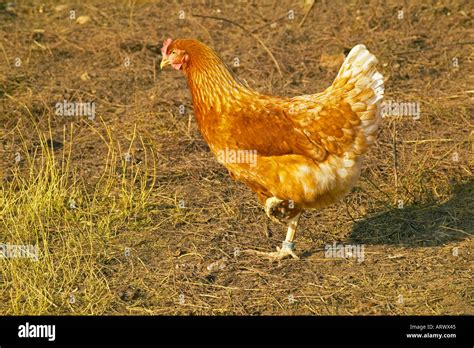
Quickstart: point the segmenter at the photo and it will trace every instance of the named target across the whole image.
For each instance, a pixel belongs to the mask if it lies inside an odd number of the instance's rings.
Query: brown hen
[[[175,40],[168,39],[163,43],[161,68],[168,65],[185,73],[192,96],[195,116],[202,135],[217,158],[229,171],[232,177],[244,183],[254,191],[271,219],[288,224],[288,232],[282,247],[271,253],[253,252],[279,260],[289,256],[296,258],[293,241],[299,217],[305,209],[320,209],[336,202],[349,192],[359,178],[363,156],[376,139],[376,133],[381,120],[379,106],[384,94],[383,76],[376,70],[377,59],[362,45],[355,46],[344,61],[333,84],[322,93],[286,98],[263,95],[246,86],[229,70],[224,62],[211,48],[196,40],[181,39]]]

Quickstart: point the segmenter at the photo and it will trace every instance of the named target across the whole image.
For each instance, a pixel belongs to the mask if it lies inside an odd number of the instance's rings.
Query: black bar
[[[113,316],[93,317],[56,317],[52,316],[36,317],[10,316],[12,317],[0,317],[0,348],[19,346],[73,346],[102,346],[124,344],[135,347],[151,344],[158,346],[165,344],[174,346],[179,345],[195,346],[201,344],[226,346],[230,344],[245,346],[253,345],[282,344],[292,347],[304,345],[317,346],[321,344],[332,346],[341,345],[351,347],[355,345],[402,346],[417,346],[472,347],[474,326],[472,316],[459,316],[441,317],[419,316],[388,317],[384,316],[358,317],[194,317]],[[28,323],[32,325],[55,325],[55,341],[50,341],[46,338],[19,337],[19,326]],[[408,338],[406,334],[455,334],[456,338],[436,337]]]

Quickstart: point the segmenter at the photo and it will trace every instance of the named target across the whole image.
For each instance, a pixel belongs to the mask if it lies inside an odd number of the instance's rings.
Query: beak
[[[171,63],[169,59],[165,57],[163,57],[161,62],[160,65],[160,69],[162,69],[166,66],[171,64]]]

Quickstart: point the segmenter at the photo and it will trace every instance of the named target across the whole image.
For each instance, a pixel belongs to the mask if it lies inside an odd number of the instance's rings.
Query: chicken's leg
[[[271,260],[278,261],[290,257],[297,259],[300,259],[294,252],[294,245],[293,241],[298,223],[301,213],[299,213],[289,221],[288,229],[286,237],[282,244],[282,248],[278,247],[276,252],[264,252],[253,250],[246,250],[245,252],[252,254],[261,256],[269,258]]]

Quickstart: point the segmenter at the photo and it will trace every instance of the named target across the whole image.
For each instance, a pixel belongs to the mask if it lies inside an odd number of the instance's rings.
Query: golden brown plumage
[[[383,96],[383,78],[376,70],[377,59],[361,44],[353,48],[343,64],[333,84],[322,93],[286,98],[268,96],[257,93],[240,82],[212,49],[195,40],[168,40],[164,42],[162,67],[169,64],[185,73],[192,94],[195,117],[204,138],[212,151],[235,179],[243,182],[256,192],[270,218],[289,222],[289,230],[283,249],[270,255],[279,259],[289,255],[294,256],[292,240],[298,217],[304,209],[323,208],[335,202],[347,194],[360,175],[362,156],[374,141],[381,118],[378,112],[378,106]],[[245,151],[256,153],[256,162],[230,161],[219,155],[224,151]]]

